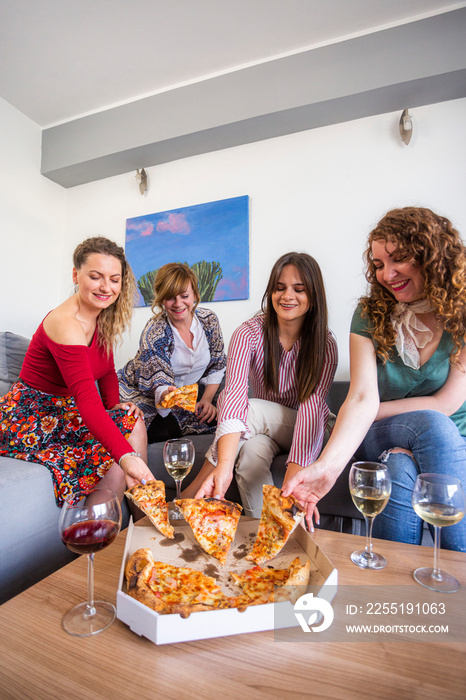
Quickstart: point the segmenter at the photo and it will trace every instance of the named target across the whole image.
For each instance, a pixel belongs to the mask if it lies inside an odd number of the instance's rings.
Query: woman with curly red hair
[[[340,411],[332,436],[317,461],[291,479],[284,489],[285,495],[292,493],[307,505],[307,519],[311,519],[318,500],[328,492],[345,465],[356,450],[356,459],[387,462],[392,478],[392,494],[388,505],[374,522],[374,533],[377,537],[418,544],[422,537],[422,523],[411,507],[411,491],[418,473],[445,473],[456,477],[466,486],[466,250],[460,236],[449,220],[425,208],[406,207],[388,212],[370,234],[365,255],[369,293],[361,299],[352,319],[350,341],[351,381],[348,396]],[[446,528],[442,537],[443,547],[466,552],[466,518],[456,525]]]

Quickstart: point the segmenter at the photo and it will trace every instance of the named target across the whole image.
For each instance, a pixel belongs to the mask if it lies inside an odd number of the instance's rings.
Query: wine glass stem
[[[440,556],[440,526],[434,526],[434,566],[432,574],[432,578],[438,581],[442,581],[442,577],[439,566]]]
[[[372,529],[374,518],[372,517],[370,518],[364,515],[366,524],[366,539],[365,552],[368,557],[372,557],[373,552],[372,551]]]
[[[95,615],[96,611],[94,605],[94,553],[90,553],[88,556],[88,596],[86,616],[87,617]]]
[[[176,480],[176,499],[180,499],[181,497],[181,486],[182,480]]]

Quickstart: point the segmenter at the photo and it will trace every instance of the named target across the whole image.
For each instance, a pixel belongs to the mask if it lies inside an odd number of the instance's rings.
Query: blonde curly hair
[[[98,322],[98,341],[109,354],[116,342],[121,342],[124,331],[129,327],[137,294],[137,289],[134,275],[125,255],[124,249],[105,237],[91,237],[79,244],[73,254],[73,264],[78,271],[90,255],[96,253],[115,257],[120,261],[122,269],[122,280],[120,293],[116,301],[110,306],[99,313]]]
[[[372,255],[372,242],[381,240],[392,243],[401,256],[413,260],[419,268],[424,280],[425,297],[431,302],[437,317],[453,340],[453,348],[450,358],[452,364],[459,365],[458,357],[466,338],[466,249],[458,232],[447,218],[438,215],[426,208],[407,207],[389,211],[369,234],[367,247],[364,254],[367,267],[366,278],[370,286],[369,293],[360,299],[364,316],[370,320],[372,337],[377,347],[377,353],[384,363],[392,357],[396,339],[390,316],[397,302],[391,293],[378,283]]]

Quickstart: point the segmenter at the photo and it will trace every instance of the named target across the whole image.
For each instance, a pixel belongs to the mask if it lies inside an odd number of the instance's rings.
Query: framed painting
[[[126,254],[137,280],[139,295],[137,306],[150,306],[153,299],[153,282],[158,269],[166,263],[175,262],[186,263],[196,272],[202,302],[247,299],[249,294],[249,196],[242,196],[126,219]]]

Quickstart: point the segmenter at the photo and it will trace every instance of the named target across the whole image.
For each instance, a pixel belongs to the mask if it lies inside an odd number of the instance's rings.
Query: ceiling
[[[466,2],[453,2],[446,0],[0,0],[0,96],[42,127],[49,127],[145,97],[271,59],[342,40],[466,6]]]

